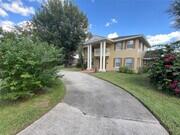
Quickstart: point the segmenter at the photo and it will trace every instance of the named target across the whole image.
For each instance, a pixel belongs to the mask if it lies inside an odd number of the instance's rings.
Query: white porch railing
[[[100,48],[96,48],[98,49],[94,49],[94,56],[100,56]],[[110,54],[110,49],[108,48],[106,48],[106,56],[109,56]]]

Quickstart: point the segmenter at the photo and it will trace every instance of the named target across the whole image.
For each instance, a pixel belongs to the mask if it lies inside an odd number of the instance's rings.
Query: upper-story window
[[[123,48],[123,43],[121,42],[119,42],[115,44],[115,50],[122,50]]]
[[[134,40],[127,41],[127,45],[126,43],[127,47],[125,48],[135,48]]]

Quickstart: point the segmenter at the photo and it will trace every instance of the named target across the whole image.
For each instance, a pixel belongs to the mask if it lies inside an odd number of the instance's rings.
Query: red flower
[[[166,54],[164,57],[164,61],[167,62],[171,62],[175,60],[176,59],[175,55],[171,54]]]
[[[173,65],[165,65],[165,68],[169,68]]]
[[[174,91],[176,92],[174,93],[178,95],[179,93],[180,95],[180,88],[177,87]]]
[[[170,88],[174,90],[177,86],[178,85],[178,81],[176,80],[174,81],[172,81],[169,86],[170,86]]]

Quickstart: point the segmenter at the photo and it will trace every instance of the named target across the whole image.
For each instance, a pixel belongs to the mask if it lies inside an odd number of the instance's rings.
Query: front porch
[[[93,43],[86,45],[85,50],[86,48],[86,55],[85,53],[86,57],[87,65],[87,70],[89,70],[89,71],[94,69],[95,70],[102,72],[106,72],[107,66],[107,60],[110,54],[110,50],[107,46],[107,41],[102,41],[98,43]]]

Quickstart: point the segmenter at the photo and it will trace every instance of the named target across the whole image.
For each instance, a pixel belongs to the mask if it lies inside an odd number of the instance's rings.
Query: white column
[[[87,47],[87,69],[89,69],[89,44]]]
[[[89,51],[90,49],[90,57],[89,64],[90,62],[89,68],[92,69],[92,46],[91,43],[89,47],[90,47]]]
[[[106,58],[105,60],[106,56],[106,42],[103,42],[103,69],[101,70],[106,71]]]
[[[102,71],[102,51],[103,53],[102,48],[102,42],[100,42],[100,67],[99,71]]]

